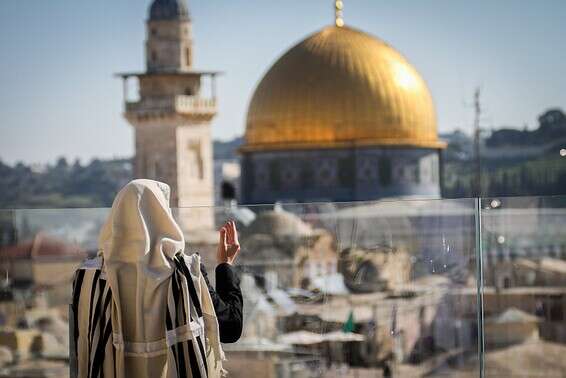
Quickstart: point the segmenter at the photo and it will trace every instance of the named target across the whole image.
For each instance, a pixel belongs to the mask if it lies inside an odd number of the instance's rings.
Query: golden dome
[[[289,50],[273,65],[258,85],[249,106],[243,151],[360,146],[412,146],[434,148],[442,148],[446,145],[438,139],[434,106],[427,86],[418,73],[401,54],[382,41],[358,30],[347,27],[329,26],[310,36]]]

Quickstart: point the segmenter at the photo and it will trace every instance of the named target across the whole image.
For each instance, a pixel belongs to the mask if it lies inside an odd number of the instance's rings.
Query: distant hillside
[[[555,142],[557,140],[566,138],[566,116],[561,109],[550,109],[538,117],[539,125],[537,129],[532,131],[528,130],[520,130],[513,128],[503,128],[495,131],[485,140],[485,145],[490,148],[512,146],[522,146],[543,145]]]
[[[214,155],[214,160],[229,160],[236,159],[238,156],[237,152],[238,148],[242,145],[244,141],[242,137],[239,137],[229,141],[214,141],[213,145]]]
[[[482,141],[481,155],[482,171],[482,196],[558,195],[566,194],[566,157],[560,156],[560,150],[566,147],[566,115],[559,109],[551,109],[539,116],[539,127],[535,130],[501,129],[493,131],[489,137]],[[474,195],[475,180],[473,146],[473,139],[457,132],[445,136],[449,143],[444,155],[444,180],[443,195],[448,198],[469,197]]]
[[[557,153],[544,155],[534,159],[521,161],[508,161],[486,160],[482,161],[482,196],[505,196],[566,195],[566,158],[562,157]],[[447,161],[444,167],[444,181],[443,196],[449,198],[471,197],[475,195],[474,191],[476,178],[472,161]]]
[[[65,159],[61,158],[54,166],[47,166],[40,169],[22,164],[18,164],[12,167],[0,162],[0,208],[36,208],[101,207],[110,206],[118,190],[132,178],[132,165],[130,159],[104,160],[95,159],[90,164],[82,166],[79,162],[69,165]]]

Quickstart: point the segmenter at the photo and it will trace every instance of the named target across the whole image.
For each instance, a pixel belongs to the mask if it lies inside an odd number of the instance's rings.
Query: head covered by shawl
[[[171,259],[175,254],[183,251],[185,243],[183,233],[174,219],[169,205],[170,189],[168,185],[157,181],[142,179],[130,181],[118,194],[113,203],[111,211],[100,233],[99,240],[99,249],[107,266],[121,267],[125,265],[136,265],[153,280],[161,280],[170,276],[172,270]]]

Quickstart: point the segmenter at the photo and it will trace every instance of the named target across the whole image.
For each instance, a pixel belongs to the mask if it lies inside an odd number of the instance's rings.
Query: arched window
[[[378,172],[380,183],[382,186],[386,187],[390,185],[391,185],[392,179],[392,165],[391,161],[389,157],[382,157],[379,159],[378,166],[379,170]]]

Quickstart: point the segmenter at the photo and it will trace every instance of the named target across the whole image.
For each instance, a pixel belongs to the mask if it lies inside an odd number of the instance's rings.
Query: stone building
[[[409,196],[440,197],[440,152],[446,145],[438,139],[434,105],[426,84],[414,67],[398,52],[384,42],[359,30],[344,25],[341,16],[337,16],[336,25],[326,27],[308,37],[283,54],[266,73],[257,86],[248,109],[244,144],[241,149],[242,157],[242,199],[244,203],[272,203],[279,200],[293,202],[372,200],[387,197]],[[336,1],[337,14],[341,14],[342,1]]]
[[[502,346],[530,342],[536,342],[539,338],[539,326],[540,318],[515,308],[511,307],[502,313],[485,319],[484,332],[487,346],[491,347]]]
[[[77,245],[71,244],[47,234],[40,232],[31,239],[20,243],[0,248],[0,271],[6,274],[10,281],[16,286],[42,288],[63,286],[66,292],[72,280],[73,275],[77,267],[86,256],[86,252]]]
[[[214,223],[213,210],[209,208],[214,202],[212,151],[210,124],[217,112],[215,86],[216,71],[196,71],[193,67],[192,25],[189,12],[184,0],[154,0],[150,6],[146,29],[146,72],[119,74],[124,79],[125,117],[135,129],[135,142],[134,177],[164,181],[171,186],[171,206],[175,208],[198,207],[179,211],[179,217],[184,230],[196,227],[204,229],[212,228]],[[139,86],[139,98],[130,99],[128,94],[129,78],[137,78]],[[206,92],[204,85],[205,81],[210,81],[211,88]]]
[[[335,274],[337,270],[338,257],[334,235],[325,230],[313,228],[302,220],[296,215],[284,210],[277,208],[273,210],[262,211],[250,225],[242,230],[242,247],[244,251],[253,251],[242,264],[242,269],[257,276],[264,277],[269,288],[281,287],[299,287],[308,288],[315,278]]]
[[[412,264],[408,251],[382,247],[374,250],[368,250],[352,248],[347,248],[340,252],[339,264],[338,265],[340,272],[344,277],[344,281],[346,285],[354,293],[369,292],[384,291],[396,286],[408,283],[411,278],[411,273]]]

